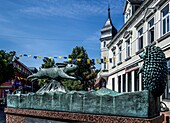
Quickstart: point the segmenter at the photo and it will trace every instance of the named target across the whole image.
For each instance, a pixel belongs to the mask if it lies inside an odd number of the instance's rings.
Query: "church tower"
[[[110,16],[110,8],[108,5],[108,18],[105,24],[101,30],[100,44],[102,45],[100,46],[101,52],[101,59],[103,59],[103,64],[101,64],[101,70],[103,71],[107,71],[108,69],[108,63],[105,61],[108,61],[109,52],[107,46],[107,45],[113,38],[117,33],[117,29],[113,26]]]

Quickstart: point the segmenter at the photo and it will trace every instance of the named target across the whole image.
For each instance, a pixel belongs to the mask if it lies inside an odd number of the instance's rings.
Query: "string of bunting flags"
[[[19,77],[20,76],[15,76],[15,79],[22,80],[27,80],[27,78]]]
[[[101,59],[103,58],[99,59],[100,58],[93,59],[89,60],[91,59],[82,59],[80,58],[74,59],[66,57],[60,56],[50,57],[52,56],[49,57],[37,56],[29,54],[30,55],[24,54],[19,54],[15,56],[20,57],[26,57],[35,59],[39,59],[43,58],[46,59],[44,58],[55,59],[64,59],[70,61],[77,62],[84,61],[82,62],[87,62],[87,64],[90,64],[92,60],[93,63],[101,64],[102,63],[109,63],[107,62],[112,63],[116,58],[115,57],[111,58],[107,58]]]

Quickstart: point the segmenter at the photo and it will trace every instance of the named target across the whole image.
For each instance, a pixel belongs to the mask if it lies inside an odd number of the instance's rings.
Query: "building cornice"
[[[110,76],[119,72],[126,69],[127,68],[135,64],[137,64],[143,61],[142,59],[139,59],[135,61],[130,64],[126,65],[127,66],[121,67],[121,68],[109,73],[109,77]],[[116,67],[115,68],[116,70]]]
[[[116,45],[118,45],[122,44],[123,40],[124,39],[122,39],[118,41]]]
[[[132,35],[132,30],[128,31],[125,31],[123,37],[125,39],[126,39]]]
[[[112,40],[113,37],[111,36],[106,36],[108,37],[104,37],[100,38],[100,40],[101,42],[107,40]]]

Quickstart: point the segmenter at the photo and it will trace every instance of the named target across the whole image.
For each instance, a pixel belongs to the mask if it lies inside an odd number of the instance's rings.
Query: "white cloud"
[[[88,42],[94,43],[99,42],[100,37],[101,33],[100,35],[100,30],[99,30],[95,32],[86,39],[87,43]]]
[[[45,1],[34,2],[34,4],[30,6],[20,9],[21,12],[28,14],[38,15],[45,16],[64,16],[73,18],[77,18],[79,16],[86,14],[86,16],[91,15],[105,15],[107,10],[108,4],[108,2],[104,0],[68,0],[43,0]],[[114,2],[109,2],[113,5],[110,5],[113,13],[122,13],[122,4],[121,0]]]

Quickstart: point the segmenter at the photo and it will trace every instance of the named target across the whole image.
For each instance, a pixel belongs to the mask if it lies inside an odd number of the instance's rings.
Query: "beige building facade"
[[[113,36],[112,41],[111,39],[104,48],[103,41],[101,41],[101,58],[103,61],[101,64],[101,69],[100,76],[106,79],[107,83],[106,87],[115,91],[120,92],[130,92],[139,91],[143,89],[142,79],[142,75],[137,73],[140,67],[142,66],[143,62],[139,57],[139,54],[143,51],[146,46],[152,45],[159,46],[164,52],[166,56],[169,70],[169,74],[168,83],[164,95],[161,97],[164,99],[170,99],[170,0],[127,0],[124,9],[124,20],[125,22],[123,26],[117,34]],[[103,35],[101,32],[101,38]]]

